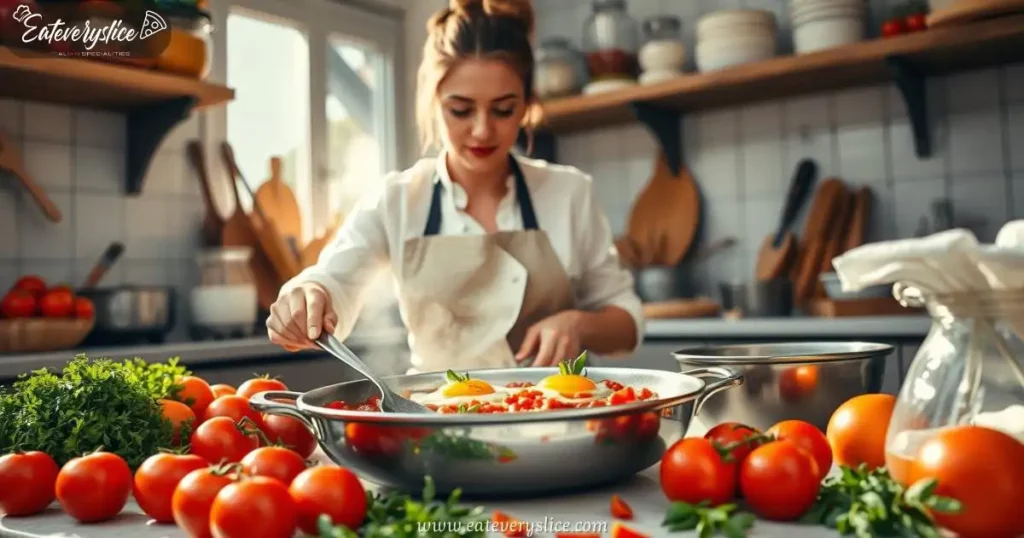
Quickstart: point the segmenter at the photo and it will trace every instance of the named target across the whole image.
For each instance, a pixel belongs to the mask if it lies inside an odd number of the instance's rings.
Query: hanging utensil
[[[201,143],[197,140],[190,140],[187,146],[188,157],[194,171],[199,178],[205,209],[205,214],[201,227],[201,237],[203,246],[208,247],[222,246],[222,234],[225,221],[217,209],[212,192],[207,164],[205,151]]]
[[[301,212],[297,201],[291,189],[283,180],[281,176],[282,159],[276,156],[270,159],[270,178],[257,188],[254,197],[254,205],[259,206],[264,217],[274,223],[280,233],[293,250],[302,250],[298,247],[302,244],[302,225]]]
[[[39,185],[35,182],[26,169],[21,155],[8,134],[0,129],[0,169],[6,169],[17,178],[46,216],[51,222],[58,223],[62,221],[62,214],[59,208],[47,195]]]
[[[125,248],[123,244],[119,242],[114,242],[106,249],[89,273],[83,284],[82,288],[95,288],[104,276],[108,273],[110,269],[123,253]]]
[[[790,230],[813,187],[816,178],[817,166],[813,160],[805,159],[800,162],[792,179],[779,224],[774,233],[764,238],[758,252],[755,269],[756,279],[760,281],[769,281],[780,277],[785,273],[792,262],[796,249],[796,239]]]
[[[377,386],[381,393],[380,405],[383,412],[391,413],[435,414],[422,405],[401,396],[396,393],[383,381],[357,356],[329,332],[323,330],[320,336],[315,342],[319,347],[355,370]]]

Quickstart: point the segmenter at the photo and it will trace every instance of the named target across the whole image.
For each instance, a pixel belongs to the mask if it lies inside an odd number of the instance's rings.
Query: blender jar
[[[246,247],[227,247],[205,250],[197,258],[200,274],[200,285],[191,291],[191,323],[194,335],[197,339],[251,335],[255,329],[258,313],[257,286],[250,265],[251,249]]]
[[[596,83],[607,81],[635,81],[638,73],[637,56],[639,41],[637,23],[627,14],[624,0],[593,0],[593,12],[588,18],[584,26],[583,41],[590,79]]]
[[[894,293],[905,306],[925,306],[933,319],[932,328],[914,359],[900,391],[887,434],[886,445],[886,465],[894,479],[909,487],[910,471],[921,445],[942,429],[962,425],[977,425],[999,430],[1024,442],[1024,290],[954,294],[927,296],[910,286],[895,284]]]

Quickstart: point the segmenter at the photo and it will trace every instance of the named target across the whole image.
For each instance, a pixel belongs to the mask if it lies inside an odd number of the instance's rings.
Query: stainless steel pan
[[[467,497],[519,497],[557,493],[624,480],[658,462],[669,445],[685,435],[689,424],[709,396],[742,383],[742,377],[728,368],[699,368],[683,374],[656,370],[594,367],[585,371],[594,380],[610,379],[639,389],[645,387],[658,394],[657,400],[605,407],[520,413],[478,414],[410,414],[346,411],[325,407],[332,401],[361,402],[380,392],[370,380],[360,380],[327,386],[304,393],[277,391],[254,394],[250,404],[258,411],[298,418],[312,429],[322,450],[336,463],[381,486],[420,493],[426,474],[431,476],[439,492],[447,493],[459,487]],[[555,367],[470,371],[470,376],[498,385],[519,381],[537,382],[559,371]],[[443,372],[383,378],[396,392],[433,390],[447,382]]]

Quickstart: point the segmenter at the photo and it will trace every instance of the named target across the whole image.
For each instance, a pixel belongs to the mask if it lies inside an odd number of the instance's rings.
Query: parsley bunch
[[[743,538],[754,524],[756,518],[753,514],[746,512],[737,512],[736,504],[725,504],[713,507],[706,501],[695,505],[677,501],[671,503],[662,524],[670,532],[695,530],[699,538],[709,538],[720,533],[729,538]]]
[[[44,369],[25,374],[7,390],[0,394],[0,453],[22,450],[38,450],[47,453],[61,466],[72,458],[100,449],[118,454],[134,469],[159,449],[172,446],[173,426],[164,416],[152,388],[163,383],[150,383],[156,376],[141,376],[132,373],[122,364],[106,359],[90,360],[82,354],[67,364],[59,375]]]

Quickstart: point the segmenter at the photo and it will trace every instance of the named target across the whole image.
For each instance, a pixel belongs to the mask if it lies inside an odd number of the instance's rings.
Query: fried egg
[[[466,404],[474,402],[483,403],[501,403],[509,394],[510,389],[502,387],[495,387],[486,381],[464,377],[455,377],[449,376],[449,382],[433,391],[428,393],[412,393],[409,398],[422,405],[431,404],[438,406]]]
[[[597,383],[584,375],[559,373],[542,379],[533,389],[541,392],[547,397],[567,403],[578,403],[607,398],[613,391],[603,383]]]

